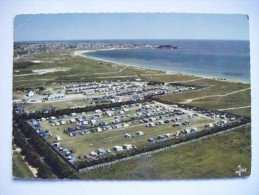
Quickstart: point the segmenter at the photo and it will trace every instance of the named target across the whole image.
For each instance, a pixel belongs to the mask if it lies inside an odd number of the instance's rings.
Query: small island
[[[161,46],[157,46],[154,48],[161,49],[179,49],[179,47],[171,45],[159,45]]]

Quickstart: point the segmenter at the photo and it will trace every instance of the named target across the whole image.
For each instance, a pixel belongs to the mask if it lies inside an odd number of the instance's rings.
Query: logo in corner
[[[239,170],[235,172],[241,177],[242,176],[242,172],[246,172],[246,168],[244,169],[243,170],[240,164],[238,167]]]

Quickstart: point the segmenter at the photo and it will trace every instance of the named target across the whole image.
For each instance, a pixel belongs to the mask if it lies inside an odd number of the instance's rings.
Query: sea
[[[200,76],[212,78],[217,78],[247,83],[250,83],[250,56],[249,41],[218,40],[105,40],[101,41],[96,41],[92,43],[109,44],[121,44],[144,45],[150,45],[154,46],[165,45],[172,45],[178,47],[178,49],[160,49],[152,48],[130,49],[120,49],[89,52],[82,54],[88,57],[116,63],[160,70],[178,73]]]

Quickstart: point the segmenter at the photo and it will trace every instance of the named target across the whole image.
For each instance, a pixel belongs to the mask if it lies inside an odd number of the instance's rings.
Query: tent
[[[68,127],[69,132],[70,131],[74,131],[75,129],[71,127]]]

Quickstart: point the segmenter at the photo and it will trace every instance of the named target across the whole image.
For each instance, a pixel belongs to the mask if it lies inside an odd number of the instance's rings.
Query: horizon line
[[[222,41],[251,41],[248,39],[181,39],[173,38],[157,39],[158,38],[150,39],[144,39],[139,38],[135,39],[67,39],[61,40],[63,39],[57,40],[23,40],[13,41],[16,42],[51,42],[58,41],[56,42],[67,41],[106,41],[123,40],[202,40],[200,41],[205,40]]]

